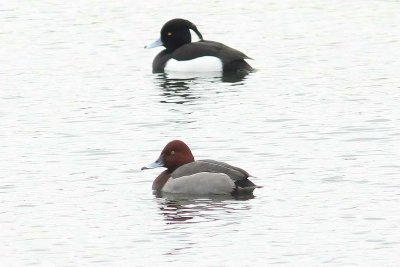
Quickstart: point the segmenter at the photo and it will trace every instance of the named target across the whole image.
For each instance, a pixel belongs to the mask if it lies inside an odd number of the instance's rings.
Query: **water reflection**
[[[198,196],[179,194],[171,194],[158,192],[154,194],[159,201],[159,208],[165,220],[168,224],[181,223],[197,223],[207,221],[215,221],[226,217],[227,214],[231,214],[243,210],[249,210],[251,205],[243,205],[246,201],[254,198],[254,195],[240,196],[221,195],[205,196]],[[222,216],[220,215],[222,210]]]
[[[184,72],[171,72],[169,73],[158,73],[154,74],[157,80],[161,81],[165,80],[168,84],[168,81],[192,80],[208,80],[216,82],[236,83],[243,81],[251,72],[224,73],[218,72],[204,72],[200,73]]]
[[[194,94],[192,90],[190,90],[192,84],[195,78],[169,78],[165,73],[156,75],[156,80],[162,90],[163,100],[159,101],[162,103],[169,103],[184,104],[190,102],[192,102],[200,97]]]
[[[222,82],[228,83],[232,83],[236,85],[242,84],[243,83],[238,83],[244,81],[246,77],[251,73],[249,72],[240,72],[238,73],[224,73],[222,77]]]
[[[196,95],[191,88],[200,82],[206,81],[212,83],[221,83],[219,82],[229,83],[232,85],[241,85],[244,80],[249,73],[232,73],[228,74],[216,73],[211,72],[209,73],[163,73],[155,74],[155,81],[159,86],[162,90],[162,95],[164,98],[160,103],[170,103],[183,104],[194,101],[200,98],[200,95]]]

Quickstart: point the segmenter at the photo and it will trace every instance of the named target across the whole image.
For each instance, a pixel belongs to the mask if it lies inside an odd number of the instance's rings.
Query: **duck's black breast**
[[[172,55],[170,51],[166,49],[162,51],[154,58],[152,66],[153,70],[153,73],[160,73],[164,72],[164,69],[168,60],[172,58]]]
[[[172,51],[166,50],[161,51],[156,57],[153,62],[153,72],[163,72],[166,64],[169,59],[174,59],[178,61],[183,61],[192,60],[196,58],[207,56],[217,57],[222,61],[223,67],[223,72],[242,70],[252,70],[251,66],[244,59],[251,59],[243,53],[237,50],[218,42],[210,41],[200,41],[183,45],[176,49]]]

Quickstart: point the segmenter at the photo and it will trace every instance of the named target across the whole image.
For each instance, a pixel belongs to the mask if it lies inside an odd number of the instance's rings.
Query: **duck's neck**
[[[155,179],[152,186],[152,190],[155,190],[160,191],[171,176],[171,173],[167,170],[165,170]]]

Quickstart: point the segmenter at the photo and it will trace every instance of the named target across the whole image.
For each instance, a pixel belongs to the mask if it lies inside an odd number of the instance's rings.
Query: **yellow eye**
[[[170,32],[168,32],[167,35],[170,36],[173,34]]]
[[[175,153],[175,151],[173,149],[171,152],[171,155],[174,155]]]

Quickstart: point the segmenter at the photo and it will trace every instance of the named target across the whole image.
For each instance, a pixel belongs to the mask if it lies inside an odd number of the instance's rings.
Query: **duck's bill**
[[[161,157],[154,162],[146,166],[144,166],[140,169],[143,170],[148,169],[152,169],[160,167],[164,167],[164,162]]]
[[[156,47],[163,46],[163,43],[160,37],[159,39],[158,39],[152,43],[145,46],[146,49],[154,48]]]

